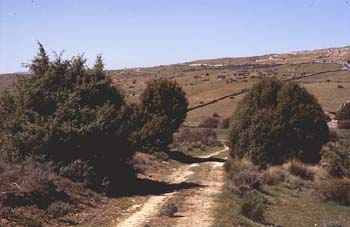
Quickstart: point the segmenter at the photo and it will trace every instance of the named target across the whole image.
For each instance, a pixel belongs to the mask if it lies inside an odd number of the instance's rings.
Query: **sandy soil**
[[[202,227],[211,226],[213,219],[212,214],[212,210],[214,203],[214,195],[219,193],[223,183],[223,178],[222,162],[207,162],[203,163],[195,163],[188,165],[182,166],[169,177],[169,183],[179,183],[184,182],[190,178],[194,173],[193,168],[203,165],[209,165],[209,170],[205,175],[205,177],[201,177],[195,180],[198,183],[206,186],[195,189],[195,192],[185,198],[184,203],[186,207],[186,211],[177,213],[182,216],[177,222],[176,226],[195,226]],[[143,227],[153,217],[157,216],[160,209],[163,204],[174,196],[175,192],[167,193],[162,195],[152,196],[136,211],[134,206],[132,209],[128,211],[132,214],[115,226],[118,227]],[[213,153],[209,155],[201,156],[198,158],[208,158],[219,154],[222,152],[227,151],[228,147],[225,147],[224,149]],[[136,208],[138,208],[137,204]]]

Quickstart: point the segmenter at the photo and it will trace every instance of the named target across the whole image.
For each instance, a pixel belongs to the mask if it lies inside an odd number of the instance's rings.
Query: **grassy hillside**
[[[274,76],[283,79],[291,79],[316,73],[329,71],[329,73],[325,73],[297,80],[311,92],[318,97],[319,101],[326,110],[336,111],[340,104],[344,103],[350,96],[350,71],[342,71],[343,63],[350,60],[350,47],[344,47],[309,51],[294,52],[285,54],[272,54],[254,57],[236,58],[225,58],[195,61],[178,64],[144,68],[134,68],[119,70],[108,70],[107,72],[112,78],[115,85],[123,89],[128,100],[134,102],[138,102],[139,96],[148,81],[155,78],[162,77],[166,77],[177,81],[182,85],[188,96],[191,107],[204,103],[223,96],[237,92],[245,88],[249,88],[252,84],[261,78]],[[237,96],[238,97],[225,99],[212,105],[189,112],[187,120],[188,123],[196,123],[216,112],[221,115],[226,117],[230,116],[241,97]],[[0,90],[8,88],[13,81],[15,77],[11,75],[0,75]]]

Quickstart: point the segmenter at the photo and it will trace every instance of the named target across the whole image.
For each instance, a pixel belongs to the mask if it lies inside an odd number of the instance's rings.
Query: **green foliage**
[[[350,178],[350,142],[347,140],[342,140],[340,141],[335,143],[331,143],[326,146],[323,151],[322,156],[322,162],[326,167],[330,174],[336,177],[346,177]]]
[[[132,137],[135,146],[145,151],[154,152],[167,150],[168,145],[172,142],[172,134],[177,131],[180,126],[185,120],[187,112],[188,102],[184,92],[179,84],[165,79],[157,79],[148,83],[147,87],[141,95],[141,102],[140,106],[134,108],[134,121],[135,132]]]
[[[346,102],[338,111],[336,114],[335,118],[338,120],[350,120],[350,102]]]
[[[275,79],[264,79],[255,85],[239,103],[230,121],[229,138],[232,147],[230,156],[237,157],[249,156],[254,163],[264,166],[271,164],[280,164],[292,158],[296,158],[305,162],[309,162],[314,163],[320,160],[320,152],[322,145],[328,141],[328,128],[326,122],[326,118],[319,103],[316,98],[296,83],[290,82],[285,84]]]
[[[86,60],[80,55],[70,60],[62,60],[59,55],[51,62],[43,47],[39,43],[39,53],[33,60],[29,67],[33,74],[28,78],[21,79],[16,85],[14,92],[1,95],[0,100],[0,151],[13,161],[25,159],[29,157],[39,158],[43,160],[51,160],[62,166],[68,164],[77,159],[88,161],[94,168],[98,175],[110,178],[117,178],[131,174],[132,168],[127,164],[133,154],[128,141],[130,127],[128,119],[130,108],[125,105],[124,99],[119,90],[112,86],[111,79],[104,74],[102,58],[98,56],[94,67],[90,69],[85,64]]]
[[[64,166],[60,168],[60,175],[71,179],[75,181],[82,182],[83,182],[87,185],[88,185],[92,184],[95,176],[93,166],[89,165],[88,161],[84,161],[77,159],[67,165]]]

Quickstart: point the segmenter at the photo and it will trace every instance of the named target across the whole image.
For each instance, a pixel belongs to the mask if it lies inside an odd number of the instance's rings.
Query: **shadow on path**
[[[166,193],[170,193],[179,190],[184,189],[188,189],[201,187],[205,187],[205,186],[195,183],[188,182],[174,183],[170,183],[164,182],[148,179],[142,179],[138,178],[125,190],[121,192],[117,192],[112,195],[116,197],[142,195],[142,196],[149,195],[161,195]]]
[[[208,162],[225,162],[225,160],[220,158],[215,158],[211,157],[207,158],[202,158],[190,156],[178,151],[172,151],[168,153],[170,159],[176,160],[176,161],[187,164],[199,163]]]

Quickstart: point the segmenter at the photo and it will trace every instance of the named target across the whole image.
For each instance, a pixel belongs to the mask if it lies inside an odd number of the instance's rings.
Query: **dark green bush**
[[[83,182],[87,185],[88,185],[92,184],[94,179],[95,175],[93,167],[89,165],[88,161],[84,161],[77,159],[65,166],[61,167],[59,172],[61,176],[63,176],[71,179],[78,182]]]
[[[347,103],[343,104],[336,114],[335,118],[338,120],[350,120],[350,102],[345,102]]]
[[[324,147],[322,154],[322,162],[326,167],[328,171],[332,176],[339,177],[346,177],[350,178],[350,142],[347,140],[340,140],[339,142],[331,143]]]
[[[230,121],[229,140],[232,146],[231,152],[231,156],[238,157],[249,156],[254,163],[264,166],[271,164],[280,164],[290,159],[296,158],[304,162],[313,163],[318,162],[321,156],[320,152],[322,145],[328,141],[328,128],[326,122],[326,118],[319,103],[316,98],[296,83],[291,82],[287,83],[283,83],[275,79],[265,79],[255,84],[239,103]]]
[[[261,222],[263,222],[266,209],[266,199],[259,193],[255,191],[250,191],[252,192],[247,192],[243,197],[243,198],[241,206],[241,213],[246,217],[254,221]]]
[[[141,95],[141,102],[140,106],[134,108],[134,133],[131,137],[136,147],[144,151],[152,152],[165,151],[172,142],[172,134],[177,131],[180,126],[185,120],[187,112],[188,102],[184,92],[179,84],[165,79],[157,79],[148,83],[147,87]]]
[[[60,56],[51,61],[40,43],[39,54],[34,58],[29,66],[32,73],[28,78],[21,79],[16,85],[14,92],[3,94],[0,99],[0,152],[13,161],[23,160],[29,157],[42,160],[50,160],[62,166],[66,165],[77,159],[89,162],[99,176],[111,179],[125,179],[134,173],[128,163],[134,153],[130,147],[128,139],[130,130],[128,117],[130,113],[130,108],[126,106],[122,94],[112,84],[111,79],[104,74],[102,58],[98,56],[94,67],[90,69],[85,64],[86,60],[81,55],[70,60],[62,60]]]

